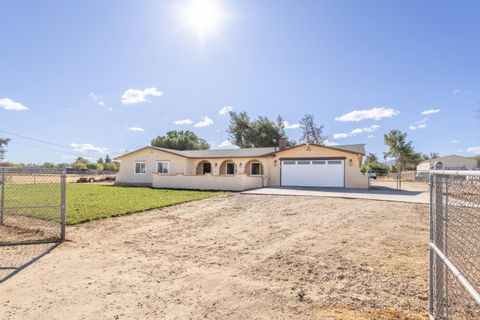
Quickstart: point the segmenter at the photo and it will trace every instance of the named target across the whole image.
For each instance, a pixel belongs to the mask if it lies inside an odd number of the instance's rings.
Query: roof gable
[[[278,154],[279,153],[301,147],[308,146],[313,146],[328,149],[344,152],[365,155],[365,152],[364,145],[362,144],[347,145],[329,146],[317,144],[304,144],[306,143],[286,148],[282,150],[276,150],[274,153]]]

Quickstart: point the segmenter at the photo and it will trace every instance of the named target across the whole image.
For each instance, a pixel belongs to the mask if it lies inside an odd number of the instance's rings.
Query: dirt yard
[[[0,319],[302,319],[427,319],[428,206],[424,205],[376,201],[311,197],[272,196],[234,194],[184,204],[134,215],[105,219],[71,227],[67,231],[70,240],[5,282],[0,285]]]
[[[405,191],[418,192],[429,192],[429,185],[427,182],[415,181],[401,181],[401,189]],[[397,180],[378,178],[376,179],[370,179],[370,186],[379,189],[392,189],[397,190]]]

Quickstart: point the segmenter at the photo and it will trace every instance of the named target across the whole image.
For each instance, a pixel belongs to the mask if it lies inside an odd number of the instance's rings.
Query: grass
[[[67,224],[76,224],[96,219],[129,214],[191,201],[203,199],[222,194],[222,192],[211,192],[179,190],[170,190],[147,188],[134,188],[105,185],[83,184],[67,184]],[[5,191],[5,207],[49,205],[54,206],[60,204],[60,189],[58,184],[15,184],[7,187]],[[18,211],[17,213],[44,219],[59,219],[59,211],[55,209],[38,208]]]

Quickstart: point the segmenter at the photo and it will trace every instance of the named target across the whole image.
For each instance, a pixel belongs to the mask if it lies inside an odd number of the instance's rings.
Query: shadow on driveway
[[[30,243],[18,243],[4,244],[0,245],[0,284],[4,282],[52,251],[62,243],[60,242],[32,242]]]

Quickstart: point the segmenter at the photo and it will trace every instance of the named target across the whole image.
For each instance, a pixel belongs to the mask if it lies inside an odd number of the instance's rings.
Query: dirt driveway
[[[427,271],[428,209],[427,205],[330,198],[248,195],[235,194],[180,205],[160,210],[83,224],[68,230],[69,241],[4,283],[0,285],[0,319],[9,319],[272,319],[427,319]],[[303,300],[299,299],[300,289],[305,293]]]

